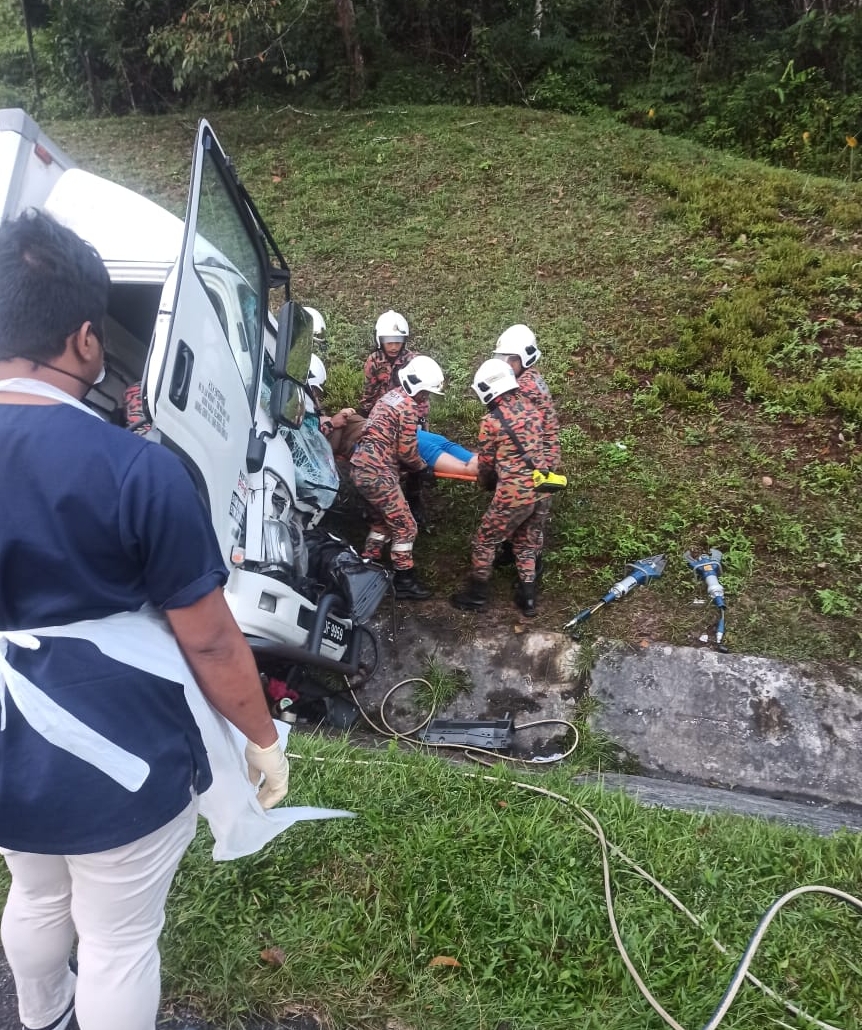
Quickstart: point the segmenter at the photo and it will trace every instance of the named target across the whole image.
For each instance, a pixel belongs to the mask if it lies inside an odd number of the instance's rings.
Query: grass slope
[[[389,305],[407,312],[419,347],[440,358],[451,384],[435,421],[467,441],[481,413],[467,389],[474,369],[506,324],[523,319],[536,327],[563,418],[569,493],[557,499],[542,620],[553,628],[605,591],[627,561],[665,548],[674,558],[661,582],[600,614],[606,635],[691,642],[705,625],[699,590],[679,557],[685,547],[724,549],[734,648],[759,653],[840,659],[858,652],[860,583],[858,285],[859,193],[857,188],[761,168],[614,125],[517,110],[434,110],[362,112],[235,111],[214,116],[217,129],[294,266],[296,296],[323,309],[331,330],[331,400],[338,404],[355,398],[373,319]],[[237,1027],[253,1012],[271,1016],[312,1008],[333,1027],[401,1030],[654,1030],[663,1025],[635,988],[610,939],[597,844],[573,805],[525,791],[503,770],[490,781],[441,762],[385,749],[371,756],[321,738],[296,738],[290,803],[349,806],[357,820],[298,827],[256,857],[214,867],[204,829],[184,861],[171,896],[163,952],[169,995]],[[683,1026],[702,1026],[714,1009],[759,918],[778,895],[814,881],[859,894],[860,836],[843,833],[827,839],[753,820],[646,810],[620,795],[571,786],[570,776],[590,757],[578,754],[571,763],[534,781],[595,811],[613,843],[678,895],[703,923],[696,929],[615,853],[610,862],[622,935],[651,990]],[[822,897],[807,896],[781,912],[752,970],[782,997],[847,1030],[862,1020],[859,913]],[[46,128],[83,164],[183,210],[193,123],[174,118],[55,124]],[[443,592],[457,581],[484,499],[463,487],[440,487],[432,500],[439,531],[419,543],[420,560]],[[722,1025],[742,1030],[809,1025],[747,985]],[[724,957],[708,941],[712,934],[729,948]]]
[[[540,366],[556,396],[563,424],[564,465],[572,486],[555,500],[540,621],[554,629],[605,593],[631,560],[665,550],[671,559],[657,587],[605,610],[589,630],[624,639],[694,644],[712,615],[696,603],[706,596],[681,558],[684,551],[723,550],[732,649],[775,656],[841,659],[859,655],[862,590],[862,351],[859,347],[861,187],[769,168],[612,123],[517,109],[405,109],[356,112],[242,110],[213,113],[215,127],[293,267],[295,296],[322,309],[331,332],[329,398],[333,405],[355,401],[361,386],[360,366],[377,313],[392,306],[408,315],[416,348],[437,357],[447,374],[447,396],[432,409],[433,424],[469,445],[482,412],[468,385],[502,329],[519,320],[536,328],[543,354]],[[55,124],[48,131],[86,167],[126,183],[183,212],[193,119],[173,117]],[[443,595],[464,575],[471,535],[487,499],[469,486],[445,484],[430,501],[438,532],[420,539],[416,560]],[[497,601],[508,607],[508,582]]]

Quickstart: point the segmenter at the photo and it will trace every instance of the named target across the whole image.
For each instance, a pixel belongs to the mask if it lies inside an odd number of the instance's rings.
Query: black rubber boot
[[[515,564],[515,558],[511,540],[505,540],[497,548],[493,563],[493,568],[500,568]]]
[[[539,552],[536,556],[535,565],[535,580],[536,588],[539,589],[542,584],[543,573],[544,569],[543,552]]]
[[[490,586],[489,581],[479,580],[471,576],[463,590],[451,596],[450,600],[453,606],[462,610],[471,610],[478,611],[485,608],[489,600]]]
[[[419,580],[418,581],[414,568],[406,570],[395,570],[393,580],[394,591],[396,599],[423,600],[432,597],[433,591]]]
[[[526,583],[519,581],[516,587],[515,594],[515,603],[527,617],[533,617],[537,615],[536,604],[536,582]]]

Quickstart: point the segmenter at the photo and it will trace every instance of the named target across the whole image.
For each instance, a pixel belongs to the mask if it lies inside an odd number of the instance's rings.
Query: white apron
[[[164,616],[147,605],[138,612],[122,612],[101,619],[86,620],[64,626],[42,627],[21,631],[0,631],[0,733],[5,729],[7,696],[32,728],[51,743],[87,761],[131,792],[138,790],[149,774],[148,763],[104,737],[48,697],[43,691],[11,666],[7,657],[8,643],[38,650],[40,637],[63,637],[88,640],[109,658],[184,686],[185,698],[200,730],[212,770],[213,784],[200,796],[200,814],[207,819],[215,840],[213,859],[233,859],[256,852],[279,833],[298,821],[353,816],[350,812],[309,807],[263,809],[257,800],[255,787],[249,782],[244,754],[245,737],[210,705],[195,679]],[[0,380],[0,391],[29,393],[66,403],[96,417],[95,413],[65,392],[35,379]],[[282,748],[286,746],[289,725],[275,722]]]

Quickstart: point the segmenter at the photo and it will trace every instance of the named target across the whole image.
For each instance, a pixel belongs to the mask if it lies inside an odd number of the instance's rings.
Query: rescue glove
[[[264,809],[272,808],[285,797],[288,789],[289,771],[289,763],[280,743],[277,739],[273,744],[265,749],[248,740],[245,750],[245,757],[248,764],[248,776],[252,784],[259,787],[257,798]],[[262,776],[263,783],[259,784]]]

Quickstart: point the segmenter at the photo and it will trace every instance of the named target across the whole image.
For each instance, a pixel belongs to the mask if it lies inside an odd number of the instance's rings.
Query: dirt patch
[[[490,691],[486,696],[487,718],[503,718],[507,716],[515,716],[523,712],[534,713],[541,710],[541,706],[538,701],[532,699],[514,690],[501,690],[497,691]]]

